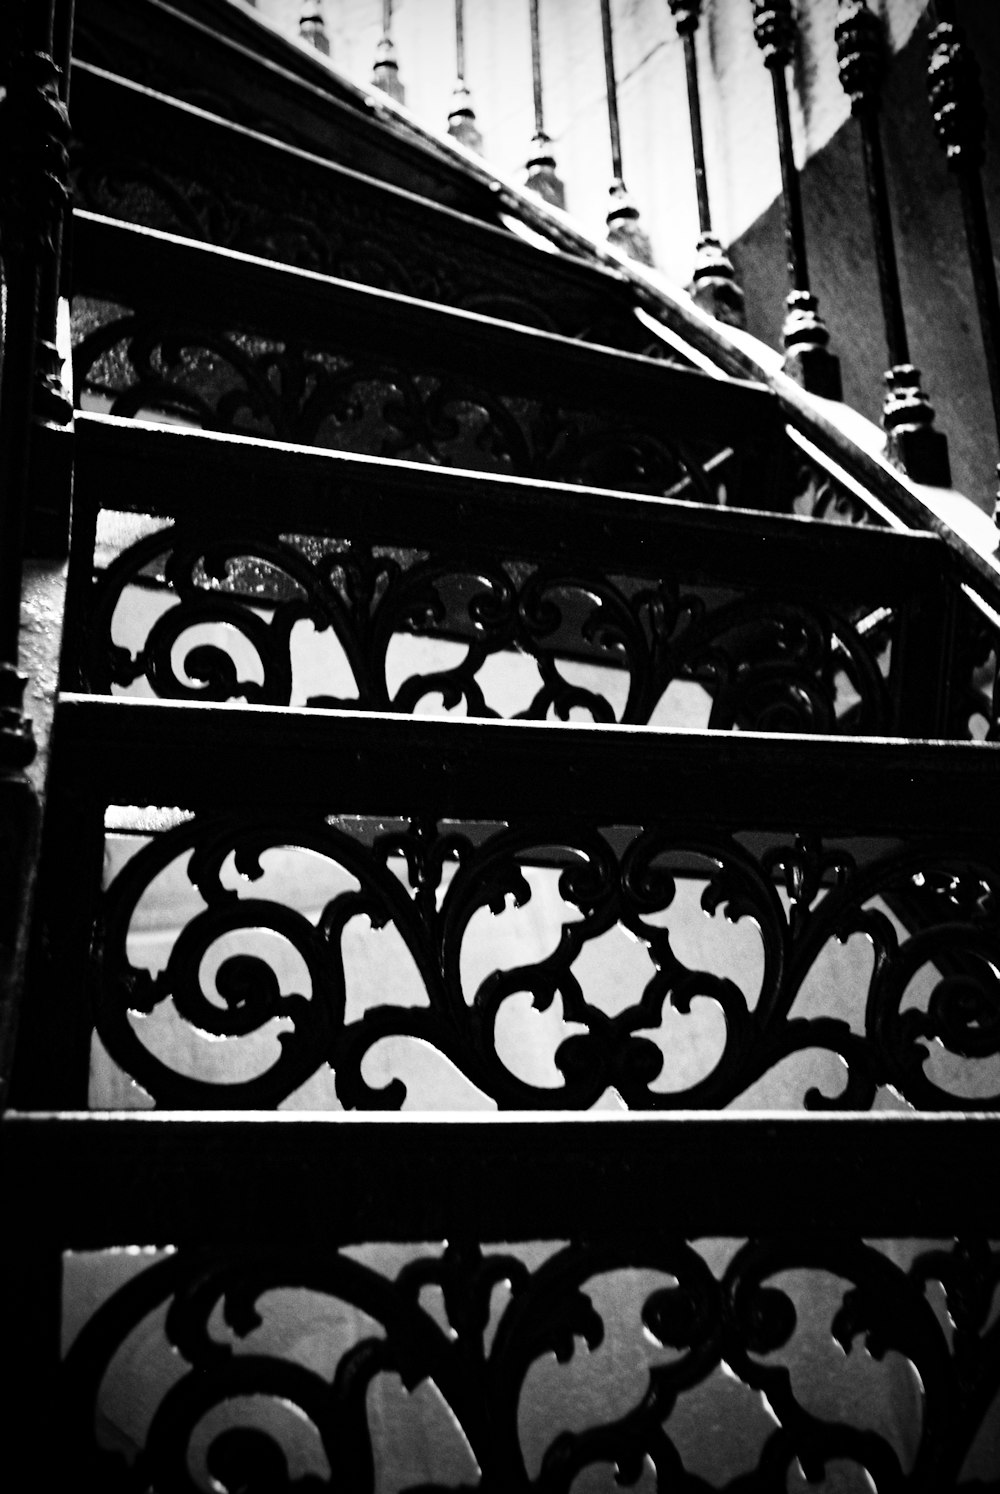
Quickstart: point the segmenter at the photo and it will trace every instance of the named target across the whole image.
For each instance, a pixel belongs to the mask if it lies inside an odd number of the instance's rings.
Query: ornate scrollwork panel
[[[925,1494],[984,1488],[983,1418],[1000,1383],[996,1324],[989,1323],[989,1301],[1000,1280],[998,1253],[984,1241],[867,1243],[836,1232],[819,1238],[794,1234],[694,1245],[662,1233],[628,1245],[616,1238],[528,1247],[487,1247],[466,1239],[430,1246],[220,1251],[185,1249],[162,1258],[119,1286],[80,1328],[65,1360],[63,1388],[75,1465],[111,1492],[223,1490],[310,1490],[497,1490],[565,1494],[596,1475],[639,1490],[764,1491],[789,1488],[790,1477]],[[104,1263],[69,1259],[70,1284]],[[127,1354],[133,1367],[124,1387],[119,1366]]]
[[[154,1102],[180,1109],[291,1104],[369,1109],[477,1104],[516,1109],[583,1109],[608,1102],[648,1110],[744,1104],[859,1109],[901,1103],[924,1109],[988,1110],[1000,1104],[1000,952],[996,911],[1000,872],[993,849],[917,843],[880,852],[798,838],[792,843],[670,830],[599,829],[576,822],[458,827],[427,822],[295,821],[198,817],[115,856],[96,937],[92,982],[96,1038],[115,1066]]]
[[[205,528],[179,527],[146,537],[120,554],[96,581],[89,603],[81,683],[92,692],[143,689],[163,697],[398,711],[457,710],[474,717],[673,723],[671,685],[699,686],[703,726],[788,731],[888,731],[891,720],[885,639],[863,639],[849,616],[790,597],[684,589],[672,575],[655,580],[606,575],[590,567],[516,562],[469,563],[456,557],[263,532],[238,541]]]
[[[638,422],[632,426],[597,413],[514,396],[483,383],[407,367],[381,359],[213,328],[180,318],[169,323],[79,297],[74,308],[76,330],[75,377],[84,405],[98,406],[117,416],[180,420],[203,428],[453,467],[497,472],[653,494],[677,492],[705,503],[721,502],[723,474],[706,471],[705,462],[713,454]]]

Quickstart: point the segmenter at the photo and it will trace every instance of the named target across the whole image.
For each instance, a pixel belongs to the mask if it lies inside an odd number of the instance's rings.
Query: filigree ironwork
[[[1000,940],[996,916],[1000,869],[991,850],[914,843],[863,864],[806,836],[752,853],[735,837],[657,828],[600,832],[576,822],[464,828],[420,822],[369,831],[352,824],[205,817],[155,837],[118,872],[104,896],[93,967],[94,1027],[112,1059],[157,1102],[180,1108],[277,1105],[329,1065],[340,1104],[348,1108],[397,1108],[408,1093],[399,1077],[374,1085],[362,1073],[370,1052],[385,1039],[419,1039],[450,1062],[484,1096],[502,1108],[588,1108],[611,1089],[632,1109],[722,1107],[735,1101],[792,1055],[822,1050],[841,1060],[845,1086],[836,1096],[809,1087],[806,1108],[868,1108],[884,1085],[919,1108],[983,1110],[1000,1102],[995,1070],[1000,1047]],[[157,1010],[184,1025],[196,1043],[216,1044],[282,1028],[277,1050],[249,1076],[226,1083],[178,1070],[173,1049],[157,1056],[143,1034],[143,1018]],[[348,987],[366,979],[352,970],[344,939],[353,919],[394,932],[394,969],[415,974],[422,996],[349,1010]],[[154,971],[133,958],[137,910],[164,874],[174,878],[176,921],[165,966]],[[827,985],[819,1015],[804,1015],[800,997],[822,956],[854,935],[865,936],[875,956]],[[746,919],[760,967],[733,948],[690,958],[691,924],[721,913],[730,925]],[[323,869],[314,908],[260,881],[267,868],[304,851]],[[631,1002],[628,980],[615,964],[592,967],[602,937],[623,930],[644,952]],[[556,1021],[557,1037],[528,1033],[530,1073],[508,1047],[510,1020],[523,1023],[529,1004]],[[539,928],[491,944],[495,918],[533,902]],[[705,1009],[715,1013],[716,1035],[684,1048]]]
[[[401,1268],[372,1246],[359,1253],[298,1247],[232,1252],[187,1247],[149,1266],[99,1307],[76,1338],[65,1361],[62,1390],[74,1467],[116,1494],[142,1490],[196,1491],[203,1469],[221,1489],[374,1491],[380,1452],[369,1409],[382,1376],[398,1377],[407,1396],[432,1387],[451,1412],[449,1432],[472,1479],[450,1489],[567,1494],[579,1474],[603,1468],[618,1486],[633,1486],[648,1469],[657,1488],[714,1489],[686,1461],[682,1419],[692,1395],[718,1395],[718,1375],[726,1372],[768,1407],[767,1431],[756,1436],[743,1426],[732,1493],[783,1489],[796,1466],[813,1483],[839,1463],[866,1475],[873,1487],[918,1493],[986,1485],[958,1483],[959,1471],[1000,1381],[996,1323],[988,1327],[985,1309],[1000,1278],[998,1253],[982,1240],[939,1242],[902,1265],[897,1242],[866,1243],[843,1233],[749,1239],[726,1257],[662,1231],[623,1244],[618,1237],[564,1244],[532,1267],[516,1247],[489,1248],[466,1239],[412,1249]],[[129,1335],[151,1323],[171,1372],[164,1375],[152,1350],[145,1357],[151,1417],[132,1458],[99,1446],[96,1426],[109,1407],[102,1385]],[[568,1403],[574,1368],[614,1335],[644,1343],[633,1400],[616,1416],[621,1394],[584,1402],[592,1420],[581,1428]],[[335,1304],[339,1315],[316,1319],[330,1370],[286,1353],[266,1332],[297,1300],[300,1313]],[[816,1411],[809,1329],[841,1347],[855,1394],[837,1411]],[[906,1451],[858,1386],[871,1359],[881,1366],[880,1391],[906,1421]],[[525,1409],[547,1417],[537,1473],[531,1474],[524,1446]],[[533,1406],[533,1374],[546,1356],[562,1367],[549,1376],[548,1404]],[[947,1334],[926,1288],[939,1282],[956,1332]],[[275,1400],[297,1413],[277,1430],[262,1413]],[[624,1289],[624,1274],[639,1271],[644,1284],[638,1301]],[[346,1314],[356,1315],[360,1335],[354,1342],[335,1324]],[[298,1478],[289,1469],[304,1440],[313,1450]],[[492,1294],[505,1285],[508,1298],[497,1316]],[[419,1494],[444,1494],[444,1484],[420,1483]],[[430,1307],[427,1290],[438,1289],[443,1311]]]
[[[105,303],[83,302],[77,306],[77,325],[83,334],[73,357],[78,389],[105,402],[113,415],[177,419],[205,428],[440,465],[497,472],[653,494],[677,491],[706,503],[720,502],[720,487],[689,442],[665,436],[661,423],[624,422],[595,411],[512,395],[489,385],[485,376],[475,383],[453,374],[410,367],[373,356],[306,347],[298,343],[127,314]]]
[[[81,686],[105,694],[142,680],[159,697],[407,711],[435,704],[479,717],[500,716],[484,685],[484,670],[514,651],[535,661],[537,674],[520,708],[505,712],[523,719],[587,717],[602,722],[649,723],[674,680],[696,682],[712,703],[706,724],[714,728],[879,732],[891,729],[890,697],[880,669],[881,640],[871,649],[847,617],[793,597],[689,591],[669,576],[654,580],[609,576],[587,567],[508,561],[477,564],[449,556],[261,532],[241,545],[202,527],[179,527],[148,536],[121,554],[99,578],[83,624]],[[301,622],[335,637],[355,683],[353,696],[328,691],[294,699],[292,633]],[[390,652],[395,641],[414,634],[433,635],[466,648],[458,662],[433,663],[389,688]],[[137,587],[151,587],[174,600],[128,647],[124,644]],[[583,677],[581,664],[614,669],[614,690],[596,673]],[[231,640],[255,662],[239,665]]]

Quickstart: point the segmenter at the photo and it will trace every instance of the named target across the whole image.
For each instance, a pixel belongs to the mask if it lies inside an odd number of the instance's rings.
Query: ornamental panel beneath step
[[[401,712],[455,712],[462,715],[787,731],[892,733],[901,671],[891,666],[906,621],[894,609],[844,599],[806,599],[791,580],[785,591],[685,585],[664,555],[656,575],[638,577],[605,572],[588,563],[466,559],[461,549],[424,551],[303,535],[256,532],[240,540],[227,520],[155,528],[152,520],[106,515],[98,525],[95,559],[104,563],[87,595],[75,651],[81,687],[96,693]]]
[[[293,1490],[408,1491],[412,1494],[635,1490],[755,1491],[987,1490],[999,1436],[993,1295],[1000,1280],[1000,1255],[984,1241],[864,1240],[840,1233],[691,1241],[656,1230],[625,1243],[612,1234],[577,1240],[489,1246],[462,1237],[443,1244],[224,1250],[194,1247],[64,1257],[63,1430],[76,1470],[109,1491]]]
[[[970,839],[838,838],[721,831],[705,828],[610,826],[557,817],[504,824],[132,811],[112,807],[107,816],[106,879],[94,940],[90,985],[94,1032],[90,1096],[93,1106],[421,1109],[751,1108],[989,1110],[1000,1104],[1000,944],[996,930],[1000,867],[993,844]]]

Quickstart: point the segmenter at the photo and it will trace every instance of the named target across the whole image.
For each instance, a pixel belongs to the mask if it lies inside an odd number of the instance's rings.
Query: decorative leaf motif
[[[188,524],[148,536],[121,554],[98,579],[90,597],[79,683],[101,693],[142,680],[162,698],[232,700],[284,705],[293,699],[292,635],[300,621],[334,635],[355,680],[357,696],[345,699],[331,691],[310,695],[306,704],[410,712],[438,694],[447,710],[464,703],[468,715],[496,716],[481,676],[489,663],[521,657],[535,662],[538,686],[525,706],[508,712],[524,719],[571,719],[575,712],[600,722],[644,723],[652,718],[675,680],[697,683],[712,697],[711,726],[792,730],[886,730],[890,721],[888,694],[877,657],[847,621],[832,622],[822,609],[763,599],[707,608],[699,595],[684,596],[669,577],[650,592],[632,579],[512,560],[476,565],[445,555],[383,551],[354,542],[332,548],[315,537],[257,533],[224,539],[209,525]],[[404,677],[390,699],[387,668],[393,641],[414,635],[465,646],[461,661]],[[147,627],[144,640],[128,620],[131,588],[153,583],[176,600]],[[583,663],[613,670],[623,683],[620,692],[595,675],[585,683],[570,673]],[[858,700],[839,703],[837,677],[848,678]],[[128,625],[133,647],[123,649],[114,632]],[[812,639],[808,648],[788,649],[788,636]],[[183,669],[178,670],[177,651],[190,637]]]
[[[449,1061],[484,1097],[505,1108],[588,1108],[613,1089],[630,1109],[724,1107],[793,1054],[822,1049],[843,1061],[844,1086],[831,1095],[811,1084],[803,1100],[808,1109],[864,1109],[886,1084],[918,1108],[983,1110],[998,1104],[996,1060],[1000,1052],[1000,947],[991,915],[1000,876],[992,848],[958,851],[920,843],[863,864],[812,839],[766,845],[756,857],[732,837],[702,838],[653,825],[637,834],[572,821],[477,827],[475,835],[423,819],[366,837],[318,820],[284,824],[255,819],[198,817],[155,837],[127,862],[108,888],[95,941],[94,1026],[113,1060],[161,1105],[276,1105],[329,1065],[341,1104],[368,1108],[403,1104],[407,1088],[398,1080],[372,1087],[360,1073],[369,1051],[387,1037],[420,1039]],[[181,1071],[149,1048],[137,1017],[169,1008],[196,1035],[235,1042],[281,1021],[280,1056],[255,1078],[229,1082]],[[392,926],[424,994],[423,1005],[401,1005],[392,994],[346,1021],[345,937],[352,921],[364,917],[373,931]],[[680,958],[684,925],[677,887],[690,875],[702,879],[701,910],[755,928],[762,959],[753,997],[742,956],[727,971]],[[128,950],[137,910],[152,882],[172,868],[198,893],[203,907],[184,915],[159,974],[137,965]],[[860,934],[875,952],[868,982],[813,1016],[793,1015],[797,997],[825,949]],[[328,896],[309,914],[288,903],[265,878],[264,854],[306,852],[357,889]],[[519,999],[556,1017],[550,1059],[559,1083],[524,1077],[497,1036]],[[670,1050],[660,1047],[669,1012],[693,1023],[706,1002],[722,1017],[720,1039],[681,1088],[661,1084]],[[650,965],[630,1000],[607,1006],[604,985],[617,979],[611,965],[585,977],[577,962],[616,928],[638,940]],[[483,913],[499,919],[536,907],[533,942],[494,946]],[[293,952],[296,975],[280,985],[267,950],[281,945]],[[947,1083],[931,1065],[932,1047],[950,1055]],[[472,980],[465,957],[486,941]],[[786,913],[776,888],[780,881],[791,891]],[[230,867],[256,890],[233,886]]]
[[[394,1277],[336,1251],[295,1247],[235,1251],[183,1249],[126,1283],[97,1309],[68,1350],[63,1374],[71,1416],[64,1430],[81,1474],[111,1466],[97,1439],[101,1387],[133,1332],[166,1306],[165,1350],[182,1373],[167,1378],[131,1475],[116,1480],[115,1488],[193,1488],[187,1466],[196,1430],[214,1411],[229,1410],[204,1449],[207,1465],[220,1482],[258,1478],[266,1488],[282,1488],[290,1448],[253,1419],[254,1408],[272,1399],[292,1408],[320,1440],[332,1477],[300,1476],[294,1488],[374,1490],[375,1450],[370,1391],[380,1376],[395,1373],[409,1392],[431,1381],[464,1434],[487,1487],[523,1494],[567,1491],[580,1471],[611,1465],[625,1486],[651,1464],[659,1482],[702,1488],[704,1481],[685,1466],[673,1419],[679,1397],[699,1387],[706,1395],[722,1364],[749,1389],[764,1394],[777,1427],[761,1446],[748,1447],[739,1487],[782,1487],[796,1458],[809,1479],[818,1480],[833,1459],[854,1463],[882,1487],[903,1488],[907,1482],[890,1438],[866,1425],[864,1400],[847,1419],[816,1415],[794,1392],[798,1381],[774,1355],[797,1362],[797,1317],[790,1295],[767,1282],[790,1271],[811,1287],[822,1276],[846,1283],[828,1331],[848,1356],[859,1333],[877,1360],[893,1349],[912,1363],[924,1391],[907,1434],[920,1475],[944,1487],[970,1447],[981,1408],[997,1390],[999,1373],[985,1324],[998,1274],[997,1255],[981,1240],[942,1242],[903,1271],[889,1255],[852,1237],[783,1234],[746,1242],[718,1278],[695,1247],[657,1232],[627,1242],[621,1231],[560,1247],[533,1270],[511,1252],[491,1253],[471,1238],[449,1243],[443,1255],[422,1246]],[[596,1400],[590,1424],[565,1432],[558,1378],[549,1392],[549,1438],[536,1479],[529,1478],[519,1437],[519,1413],[531,1372],[548,1356],[569,1367],[581,1342],[592,1357],[609,1334],[640,1325],[671,1355],[651,1362],[633,1400],[617,1418]],[[332,1373],[318,1374],[266,1347],[268,1319],[298,1290],[341,1304],[326,1320]],[[593,1283],[634,1269],[657,1272],[674,1284],[649,1292],[635,1321],[624,1316],[627,1297],[602,1292],[599,1312]],[[958,1327],[951,1348],[923,1294],[928,1279],[943,1280]],[[344,1308],[361,1311],[380,1328],[353,1343],[333,1337]],[[487,1349],[484,1339],[494,1286],[505,1280],[511,1289]],[[424,1287],[442,1287],[450,1333],[420,1304]],[[221,1303],[224,1321],[243,1339],[238,1352],[214,1335],[215,1312]]]

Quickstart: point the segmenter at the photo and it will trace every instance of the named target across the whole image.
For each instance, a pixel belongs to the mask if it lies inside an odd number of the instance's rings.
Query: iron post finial
[[[948,21],[936,26],[930,37],[932,51],[928,65],[927,82],[935,132],[945,150],[949,166],[978,169],[983,165],[986,119],[978,66],[958,27]]]
[[[783,69],[791,61],[797,34],[796,21],[790,0],[752,0],[755,39],[762,52],[766,66],[771,69]]]
[[[887,454],[890,460],[917,481],[936,486],[950,487],[951,479],[946,436],[934,428],[934,409],[922,388],[920,371],[911,364],[902,364],[891,367],[885,375],[887,390],[882,419],[887,438]]]
[[[688,289],[697,306],[725,324],[742,328],[746,325],[744,292],[737,279],[734,265],[718,237],[712,231],[700,234],[696,247],[692,280]]]
[[[829,351],[830,333],[818,309],[817,298],[810,291],[800,288],[791,290],[786,301],[786,315],[783,325],[783,342],[785,350],[785,372],[811,392],[827,398],[839,400],[843,397],[839,360]]]
[[[526,166],[525,184],[544,200],[559,208],[565,208],[565,186],[556,173],[556,162],[551,150],[551,138],[542,130],[533,136]]]
[[[322,0],[305,0],[300,12],[298,24],[299,37],[323,55],[329,57],[330,53],[330,45],[326,30],[323,13]]]
[[[459,77],[456,83],[448,116],[447,132],[454,139],[467,148],[481,154],[483,149],[483,140],[477,124],[470,91],[463,78]]]
[[[612,201],[607,216],[607,238],[609,243],[620,249],[636,261],[652,267],[654,263],[651,242],[639,222],[639,211],[630,196],[623,180],[619,177],[613,181],[609,191]]]
[[[388,33],[384,33],[377,44],[372,74],[372,84],[401,104],[405,102],[405,90],[399,75],[399,68],[393,41]]]
[[[669,9],[674,20],[678,34],[682,37],[694,34],[698,27],[701,18],[702,0],[668,0]]]
[[[885,74],[885,36],[882,22],[868,7],[866,0],[840,0],[835,31],[840,81],[851,102],[852,115],[876,107]]]

